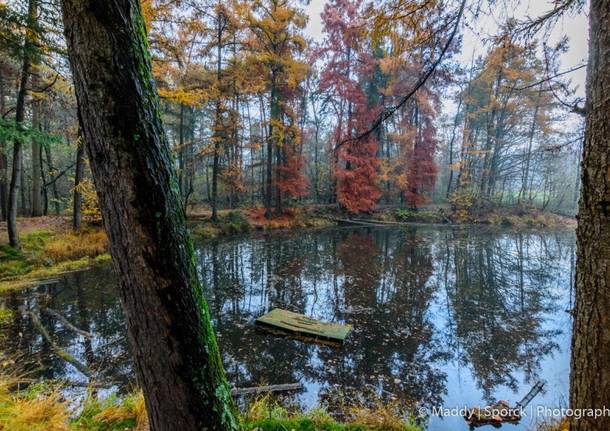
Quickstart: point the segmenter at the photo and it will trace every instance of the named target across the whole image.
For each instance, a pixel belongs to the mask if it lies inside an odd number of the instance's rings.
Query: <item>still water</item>
[[[288,400],[305,408],[323,405],[336,412],[344,401],[394,400],[414,410],[484,405],[503,398],[513,404],[522,398],[538,378],[546,382],[545,390],[532,404],[559,407],[567,404],[572,297],[575,239],[573,231],[518,232],[477,228],[394,227],[386,228],[344,228],[229,239],[197,246],[199,267],[230,383],[238,387],[299,382],[305,387]],[[0,304],[14,312],[0,323],[1,358],[12,360],[30,376],[84,383],[88,380],[71,365],[58,358],[36,328],[29,314],[35,312],[56,343],[94,371],[96,381],[112,383],[116,388],[128,388],[134,381],[122,314],[110,268],[103,268],[64,276],[58,282],[0,296]],[[255,319],[276,306],[325,320],[351,323],[354,328],[342,348],[315,345],[266,333],[253,325]],[[429,430],[467,430],[463,417],[440,417],[431,415]],[[94,336],[89,339],[69,329],[45,308],[58,312],[72,324]],[[537,419],[531,412],[519,426],[507,425],[506,429],[529,430]]]

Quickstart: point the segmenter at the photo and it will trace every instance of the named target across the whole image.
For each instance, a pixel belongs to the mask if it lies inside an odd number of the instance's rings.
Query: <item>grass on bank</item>
[[[145,431],[149,429],[144,400],[141,392],[121,399],[113,396],[103,399],[97,398],[90,391],[79,406],[65,400],[57,388],[53,389],[44,385],[30,385],[26,391],[10,390],[17,385],[17,381],[2,377],[0,381],[0,431]],[[397,413],[396,406],[388,405],[371,408],[354,408],[347,423],[339,423],[321,408],[306,413],[290,411],[274,402],[268,397],[263,397],[252,402],[240,419],[243,431],[422,431],[416,425],[402,419]]]
[[[569,422],[566,418],[559,420],[552,420],[542,423],[537,427],[537,431],[569,431]]]
[[[40,279],[51,278],[60,274],[84,268],[93,265],[109,261],[109,256],[107,252],[107,241],[106,234],[100,229],[88,228],[79,233],[67,231],[44,229],[27,233],[21,236],[21,250],[17,250],[7,245],[0,245],[0,291],[25,287],[34,280]]]

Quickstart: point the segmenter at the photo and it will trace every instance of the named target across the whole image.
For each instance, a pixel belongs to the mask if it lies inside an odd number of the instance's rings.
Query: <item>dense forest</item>
[[[328,258],[335,319],[374,326],[411,316],[397,339],[420,343],[433,336],[425,322],[435,288],[442,286],[454,338],[469,341],[459,360],[475,366],[475,380],[491,403],[494,383],[517,388],[514,377],[499,378],[503,360],[518,355],[523,343],[532,349],[517,359],[529,384],[541,356],[556,352],[555,331],[543,329],[542,318],[560,294],[545,296],[535,288],[554,280],[545,265],[560,265],[562,284],[569,285],[569,316],[573,324],[568,402],[573,409],[604,409],[610,393],[608,314],[610,310],[608,119],[610,112],[610,1],[553,0],[542,14],[530,14],[527,1],[469,0],[326,0],[320,18],[321,35],[313,36],[308,11],[315,2],[300,0],[0,0],[0,212],[8,241],[0,246],[0,291],[13,292],[33,284],[47,293],[9,310],[3,304],[20,302],[14,294],[1,302],[0,327],[16,314],[40,334],[46,349],[87,377],[94,389],[91,369],[55,343],[46,314],[83,338],[90,354],[93,328],[79,329],[49,307],[61,276],[112,259],[112,285],[121,304],[121,332],[128,343],[140,397],[113,404],[88,419],[88,408],[70,413],[60,391],[21,392],[22,382],[0,384],[0,431],[14,428],[19,421],[29,426],[21,407],[44,402],[40,422],[57,421],[57,429],[120,429],[98,424],[128,408],[130,430],[220,431],[294,429],[413,431],[425,426],[409,411],[367,410],[366,418],[340,424],[333,416],[298,418],[285,415],[268,424],[273,408],[251,421],[239,412],[225,369],[227,358],[215,332],[224,313],[215,301],[247,284],[238,251],[210,242],[211,249],[196,248],[190,237],[200,226],[229,221],[229,234],[239,230],[240,216],[268,227],[288,227],[278,222],[310,210],[335,224],[396,229],[393,234],[340,235],[345,231],[291,243],[280,234],[251,261],[264,261],[265,286],[273,300],[294,293],[293,301],[276,302],[300,311],[300,261]],[[504,214],[527,218],[526,228],[537,227],[530,215],[551,214],[569,222],[578,212],[575,253],[561,245],[556,253],[527,234],[489,233],[479,223],[513,226]],[[587,14],[589,22],[589,54],[582,64],[567,64],[570,38],[554,33],[564,18]],[[405,235],[414,214],[439,224],[473,224],[459,234]],[[567,414],[555,429],[606,431],[610,425],[610,415],[574,417]],[[360,343],[356,327],[354,363],[386,340]],[[477,249],[492,234],[507,254]],[[586,98],[573,77],[587,66]],[[489,343],[507,350],[492,358],[482,333],[488,331]],[[418,354],[417,345],[406,352],[407,362]],[[478,33],[485,24],[493,23],[491,34]],[[429,390],[423,381],[405,387]],[[20,360],[1,358],[4,364],[18,365]],[[301,257],[296,245],[312,249]],[[322,268],[313,262],[314,281]],[[404,382],[390,371],[395,386]],[[421,359],[428,365],[442,356]],[[378,318],[375,303],[385,308]]]
[[[559,59],[568,42],[562,38],[555,47],[520,37],[522,23],[507,18],[485,52],[472,57],[470,64],[460,64],[454,56],[462,48],[458,28],[464,14],[436,2],[406,3],[400,15],[389,4],[379,10],[362,1],[334,0],[325,4],[322,16],[323,40],[315,41],[304,33],[307,17],[299,1],[271,0],[235,2],[144,1],[142,6],[155,79],[161,100],[160,111],[172,151],[184,208],[210,208],[214,220],[219,208],[262,207],[268,219],[292,206],[336,204],[350,214],[367,213],[382,205],[416,209],[432,202],[449,203],[454,211],[466,212],[499,205],[511,205],[574,214],[579,192],[579,162],[583,131],[582,109]],[[1,110],[2,114],[0,196],[3,220],[13,214],[33,216],[71,212],[82,200],[86,214],[95,216],[97,204],[94,190],[80,141],[76,109],[57,4],[33,0],[29,2],[10,2],[2,7]]]

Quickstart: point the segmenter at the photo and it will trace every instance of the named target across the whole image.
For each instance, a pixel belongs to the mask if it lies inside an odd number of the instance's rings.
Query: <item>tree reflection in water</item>
[[[542,362],[559,349],[557,339],[559,328],[552,320],[565,312],[573,263],[574,235],[570,232],[523,233],[441,228],[330,229],[332,230],[231,239],[198,247],[199,270],[215,323],[228,377],[234,386],[302,382],[306,389],[294,400],[306,407],[320,402],[334,411],[353,398],[366,402],[369,396],[383,400],[394,399],[410,407],[440,405],[447,391],[449,364],[469,368],[485,400],[491,400],[500,388],[510,392],[520,390],[519,376],[525,376],[525,383],[536,379]],[[126,387],[133,375],[126,344],[124,324],[110,269],[104,268],[66,276],[58,283],[0,297],[1,304],[15,312],[0,328],[0,346],[6,357],[21,358],[20,365],[33,376],[84,382],[85,378],[54,354],[47,342],[38,334],[25,310],[36,313],[57,344],[95,371],[97,381],[114,381],[118,387]],[[254,319],[277,306],[326,320],[352,323],[354,330],[340,350],[271,335],[253,326]],[[77,335],[40,309],[47,306],[61,313],[69,321],[94,335],[93,340]]]

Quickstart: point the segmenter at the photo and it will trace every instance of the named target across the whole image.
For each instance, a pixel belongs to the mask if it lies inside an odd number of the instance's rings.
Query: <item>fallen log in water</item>
[[[233,396],[251,394],[258,394],[262,393],[275,392],[294,391],[303,389],[303,385],[300,383],[289,383],[291,384],[286,384],[270,385],[254,387],[238,388],[233,388],[231,392]]]
[[[349,219],[356,222],[360,222],[378,224],[382,225],[399,226],[404,226],[409,224],[410,223],[393,221],[377,220],[356,219]]]
[[[326,217],[327,219],[336,223],[340,225],[346,225],[367,226],[384,226],[384,224],[380,223],[351,219],[344,219],[332,217],[328,216],[330,217]]]

